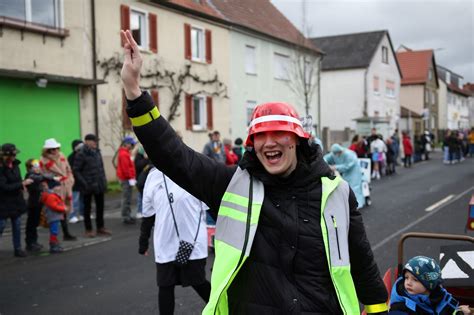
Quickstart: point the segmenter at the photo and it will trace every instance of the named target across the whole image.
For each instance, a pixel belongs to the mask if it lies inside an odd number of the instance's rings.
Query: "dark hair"
[[[235,145],[242,145],[243,144],[243,140],[240,138],[236,138],[234,142]]]
[[[33,163],[34,159],[29,159],[25,162],[25,166],[28,172],[33,166]]]
[[[355,135],[353,136],[355,137],[353,137],[351,142],[353,143],[358,141],[359,139],[359,135],[357,134]]]

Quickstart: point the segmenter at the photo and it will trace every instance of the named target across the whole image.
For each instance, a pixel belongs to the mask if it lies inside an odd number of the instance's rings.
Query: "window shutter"
[[[155,14],[149,13],[149,37],[150,35],[149,41],[150,45],[150,49],[153,53],[157,53],[158,49],[157,27],[157,15]]]
[[[125,92],[122,88],[122,126],[124,130],[132,130],[131,120],[130,120],[126,111],[127,103],[126,94],[125,96]]]
[[[159,94],[158,89],[155,89],[151,90],[151,96],[153,100],[155,106],[159,109]]]
[[[121,5],[120,8],[121,29],[122,30],[129,30],[130,28],[130,10],[129,6],[125,5]],[[122,40],[121,45],[124,46],[124,42]]]
[[[185,23],[184,26],[184,31],[185,49],[185,59],[191,60],[191,28],[190,24]]]
[[[207,30],[205,31],[206,53],[206,62],[209,64],[213,63],[212,62],[212,35],[211,30]]]
[[[185,95],[185,114],[186,126],[186,130],[192,130],[192,95],[186,94]]]
[[[208,96],[207,99],[206,103],[207,109],[206,107],[207,117],[207,128],[208,130],[212,130],[213,128],[213,116],[212,105],[213,101],[211,96]]]

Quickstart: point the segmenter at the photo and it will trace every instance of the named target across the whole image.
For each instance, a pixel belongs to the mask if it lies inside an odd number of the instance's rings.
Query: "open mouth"
[[[269,162],[277,162],[282,156],[282,152],[280,151],[268,151],[270,152],[265,152],[264,154],[266,158]]]

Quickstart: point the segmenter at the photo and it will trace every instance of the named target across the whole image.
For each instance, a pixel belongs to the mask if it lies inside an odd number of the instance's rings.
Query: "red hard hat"
[[[287,131],[295,133],[298,137],[305,138],[309,138],[309,134],[304,131],[302,124],[296,111],[292,106],[286,103],[265,103],[258,106],[254,109],[249,127],[248,136],[245,143],[246,146],[253,146],[252,135],[262,132],[273,131]]]

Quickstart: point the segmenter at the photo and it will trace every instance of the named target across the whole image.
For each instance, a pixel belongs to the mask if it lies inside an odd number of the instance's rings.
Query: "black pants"
[[[404,160],[404,166],[407,167],[411,167],[411,155],[405,155]]]
[[[84,207],[84,219],[85,229],[88,231],[92,230],[91,215],[92,201],[92,197],[94,196],[96,208],[96,229],[100,229],[104,227],[104,194],[102,193],[95,194],[89,193],[84,193],[83,197]]]
[[[38,205],[30,206],[28,207],[26,227],[25,230],[25,242],[27,246],[31,246],[33,244],[37,243],[38,237],[37,228],[39,224],[41,213],[42,208],[42,204],[36,204]]]
[[[160,286],[159,289],[158,295],[159,311],[161,315],[170,315],[174,314],[175,302],[175,298],[174,291],[175,285],[171,286]],[[198,294],[207,304],[209,300],[211,288],[210,282],[206,281],[199,285],[192,285],[193,288]]]

